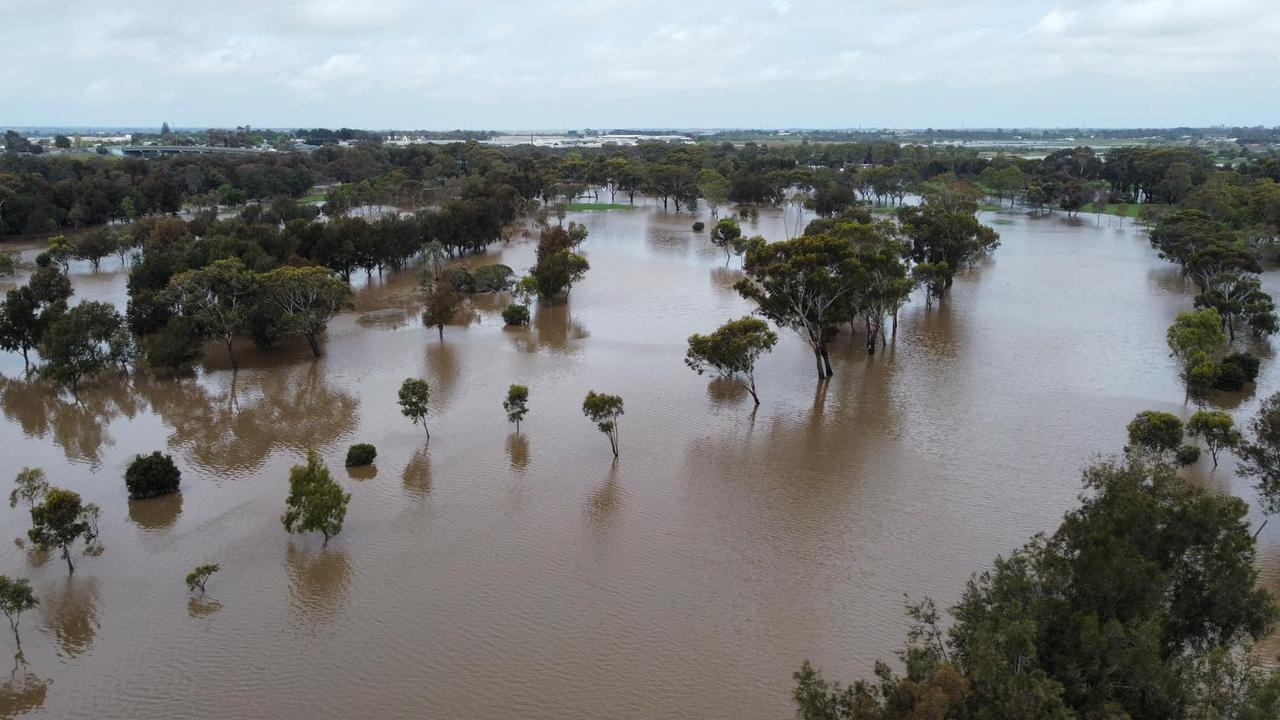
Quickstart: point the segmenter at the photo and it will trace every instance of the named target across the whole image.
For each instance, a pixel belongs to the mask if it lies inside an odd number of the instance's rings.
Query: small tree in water
[[[340,533],[351,495],[342,491],[341,487],[332,478],[328,469],[311,449],[308,453],[307,464],[292,467],[290,474],[290,491],[286,503],[286,511],[281,519],[287,532],[301,532],[318,531],[322,533],[325,546],[330,538]]]
[[[9,503],[11,508],[15,508],[20,501],[26,503],[29,508],[34,508],[37,502],[43,498],[50,488],[43,470],[38,468],[30,468],[24,467],[17,475],[15,479],[15,488],[10,492]]]
[[[398,401],[403,415],[409,418],[416,424],[421,424],[429,440],[430,434],[426,422],[430,392],[429,386],[426,380],[408,378],[403,381],[398,394]]]
[[[1218,456],[1221,451],[1237,447],[1241,441],[1241,435],[1235,428],[1233,419],[1229,414],[1221,411],[1200,411],[1193,414],[1189,419],[1186,426],[1189,434],[1202,440],[1209,449],[1215,468],[1218,464]]]
[[[503,407],[507,414],[509,422],[515,423],[517,433],[520,433],[520,424],[528,412],[528,404],[529,392],[527,386],[512,384],[509,388],[507,395],[503,402]]]
[[[198,589],[202,595],[205,593],[207,582],[212,575],[220,570],[220,564],[203,564],[199,565],[186,575],[185,582],[189,591],[193,592]]]
[[[22,613],[35,607],[38,603],[33,594],[29,581],[23,578],[13,579],[0,574],[0,611],[5,615],[9,622],[14,635],[16,644],[21,647],[19,632],[20,617]]]
[[[756,405],[760,404],[755,384],[754,367],[759,357],[773,348],[777,341],[777,336],[769,327],[767,323],[757,318],[746,317],[726,323],[709,335],[694,334],[687,339],[689,347],[684,362],[699,375],[711,370],[726,378],[737,379],[748,389]]]
[[[60,550],[70,572],[74,572],[74,565],[70,556],[70,547],[82,537],[87,545],[92,544],[96,536],[90,519],[86,517],[86,506],[82,503],[80,495],[72,491],[51,487],[44,496],[43,502],[31,509],[32,527],[28,532],[28,537],[37,548],[48,551],[56,549]]]
[[[608,437],[615,458],[619,456],[618,432],[617,420],[624,413],[623,399],[619,396],[589,391],[584,399],[583,408],[584,415],[597,424],[598,429]]]

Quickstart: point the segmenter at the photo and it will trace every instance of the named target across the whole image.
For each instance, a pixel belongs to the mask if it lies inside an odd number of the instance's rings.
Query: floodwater
[[[570,216],[591,230],[583,249],[593,267],[565,302],[539,306],[531,329],[505,329],[498,315],[505,299],[484,297],[442,341],[417,322],[410,276],[358,278],[360,308],[333,321],[318,362],[297,342],[260,355],[246,348],[235,376],[215,347],[197,378],[108,380],[84,392],[80,403],[22,379],[20,358],[0,357],[0,434],[6,482],[21,466],[43,466],[52,480],[101,505],[104,553],[77,557],[77,571],[5,541],[0,573],[30,577],[42,604],[23,621],[24,655],[0,695],[0,710],[53,718],[206,717],[789,718],[791,674],[806,657],[835,678],[859,677],[902,645],[902,594],[954,603],[966,578],[1037,531],[1051,530],[1078,497],[1081,466],[1123,445],[1125,423],[1143,408],[1188,413],[1163,334],[1175,314],[1191,305],[1191,293],[1129,220],[999,215],[1002,247],[960,279],[942,308],[909,305],[889,351],[868,358],[860,337],[836,342],[833,379],[819,385],[806,346],[788,333],[757,370],[763,404],[755,413],[745,391],[689,372],[682,362],[686,337],[750,310],[731,288],[739,271],[680,215],[650,207]],[[315,447],[353,497],[344,530],[324,549],[319,536],[289,536],[280,525],[288,470]],[[128,502],[121,476],[130,457],[155,448],[172,454],[183,471],[182,494],[159,500]],[[620,460],[579,408],[589,388],[624,396]],[[430,442],[395,406],[396,388],[408,376],[426,377],[431,385]],[[124,274],[108,263],[100,273],[72,268],[79,298],[124,300]],[[1261,532],[1259,558],[1268,587],[1280,593],[1280,522]],[[506,421],[500,403],[511,382],[529,385],[532,411],[518,436]],[[1228,461],[1214,471],[1206,457],[1192,472],[1197,482],[1254,499]],[[518,239],[468,262],[531,266],[532,241]],[[354,476],[341,466],[347,445],[356,441],[378,446],[376,468]],[[1231,401],[1238,421],[1280,385],[1278,364],[1266,362],[1257,395]],[[192,599],[181,579],[205,561],[223,565],[203,598]],[[17,538],[29,527],[25,511],[0,509],[0,536]],[[782,216],[766,212],[751,232],[784,239]]]

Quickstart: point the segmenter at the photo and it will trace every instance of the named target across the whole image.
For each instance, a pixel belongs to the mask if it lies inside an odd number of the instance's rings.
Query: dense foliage
[[[154,450],[150,455],[136,455],[126,470],[125,481],[131,499],[146,499],[177,492],[180,484],[181,474],[171,457]]]

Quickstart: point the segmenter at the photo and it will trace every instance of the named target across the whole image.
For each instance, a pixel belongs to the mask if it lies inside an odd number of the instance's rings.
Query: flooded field
[[[648,207],[568,216],[591,229],[583,249],[592,269],[565,301],[537,307],[530,329],[505,329],[499,316],[506,298],[480,297],[466,326],[448,326],[443,342],[418,322],[411,274],[357,279],[359,308],[333,321],[318,362],[299,340],[262,355],[245,346],[235,376],[215,348],[196,378],[108,380],[83,392],[79,403],[23,378],[20,356],[0,355],[2,482],[26,465],[103,507],[103,554],[78,559],[76,571],[10,543],[30,526],[25,510],[0,509],[0,573],[30,577],[42,604],[23,621],[25,657],[0,699],[0,713],[54,718],[201,717],[760,718],[790,717],[791,673],[807,658],[836,678],[863,676],[902,645],[904,593],[953,603],[968,575],[1058,521],[1077,499],[1081,466],[1124,445],[1124,424],[1144,408],[1190,414],[1163,336],[1173,316],[1191,306],[1191,290],[1130,220],[1000,215],[1002,244],[992,258],[960,277],[943,307],[907,306],[889,351],[868,358],[862,338],[840,337],[833,348],[834,378],[819,385],[808,348],[788,333],[756,371],[762,403],[755,413],[745,391],[695,375],[682,364],[686,338],[750,311],[731,287],[740,272],[690,224],[696,217]],[[315,447],[353,497],[343,533],[322,549],[320,536],[287,536],[281,525],[288,470]],[[180,496],[127,502],[122,476],[134,453],[170,452],[184,473]],[[624,396],[620,460],[579,408],[589,388]],[[99,273],[73,265],[77,298],[125,302],[125,274],[112,258]],[[395,390],[409,376],[425,377],[432,386],[431,439],[398,412]],[[1228,460],[1214,471],[1207,457],[1191,472],[1198,482],[1254,500]],[[1280,521],[1258,536],[1265,582],[1280,593]],[[500,406],[509,383],[529,385],[531,413],[516,436]],[[1256,394],[1231,401],[1238,423],[1280,385],[1280,366],[1268,359]],[[533,242],[516,240],[468,263],[502,262],[522,271],[533,263]],[[377,445],[376,471],[353,476],[341,467],[347,446],[356,441]],[[205,561],[222,563],[204,599],[191,600],[182,576]],[[749,232],[785,240],[782,215],[766,212]],[[1274,295],[1280,286],[1270,271],[1263,280]]]

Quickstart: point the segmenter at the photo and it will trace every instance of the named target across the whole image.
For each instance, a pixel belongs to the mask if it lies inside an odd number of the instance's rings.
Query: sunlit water
[[[47,718],[200,717],[779,718],[790,716],[790,675],[806,657],[838,678],[863,675],[902,645],[902,594],[954,602],[966,578],[1038,531],[1051,530],[1077,499],[1081,466],[1123,445],[1124,425],[1140,409],[1189,412],[1164,342],[1165,327],[1192,300],[1176,269],[1155,257],[1139,227],[1114,219],[1000,215],[1001,248],[959,279],[943,307],[907,306],[889,351],[869,358],[861,338],[840,337],[832,353],[836,377],[819,386],[808,348],[788,333],[757,370],[763,404],[756,413],[744,391],[691,373],[682,363],[686,337],[750,311],[731,288],[740,271],[690,226],[695,217],[645,208],[570,216],[591,228],[584,250],[593,268],[565,302],[539,306],[531,329],[505,329],[498,314],[506,298],[479,298],[468,326],[448,326],[443,343],[417,322],[410,276],[358,278],[360,308],[333,321],[318,362],[296,341],[263,355],[245,348],[235,377],[215,347],[197,378],[106,380],[76,402],[22,379],[20,358],[0,357],[4,482],[24,464],[103,507],[103,554],[77,557],[77,572],[6,542],[0,572],[31,578],[42,605],[23,622],[24,658],[0,703]],[[353,496],[344,531],[325,549],[319,537],[287,536],[280,523],[288,471],[314,446]],[[129,458],[157,448],[172,453],[184,473],[180,496],[130,504],[121,478]],[[589,388],[623,395],[619,462],[579,406]],[[431,382],[430,442],[395,406],[397,385],[411,375]],[[124,303],[125,274],[109,259],[100,273],[73,267],[77,297]],[[500,408],[507,384],[529,385],[532,412],[516,436]],[[1280,592],[1280,522],[1261,533],[1259,558],[1268,586]],[[1228,461],[1214,471],[1207,457],[1191,472],[1198,482],[1253,498]],[[346,447],[359,440],[377,445],[376,474],[353,477],[341,466]],[[503,262],[521,271],[533,263],[533,242],[519,239],[467,263]],[[1238,422],[1280,385],[1280,369],[1268,361],[1256,395],[1233,401]],[[221,562],[204,599],[191,599],[181,579],[194,565]],[[0,511],[0,537],[22,537],[30,521],[22,509]],[[781,215],[766,212],[750,232],[785,239]]]

